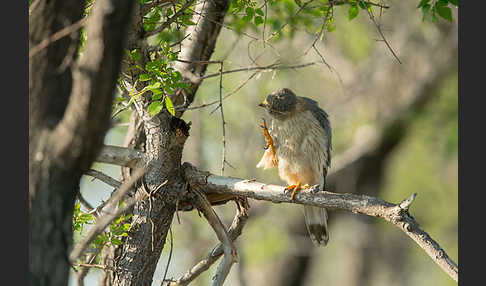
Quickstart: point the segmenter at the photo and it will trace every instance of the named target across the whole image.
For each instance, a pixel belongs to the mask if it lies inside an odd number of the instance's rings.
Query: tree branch
[[[236,178],[218,176],[207,172],[201,171],[188,163],[184,163],[183,168],[184,168],[185,176],[188,180],[191,187],[198,188],[208,194],[214,193],[268,201],[276,203],[290,203],[323,207],[330,209],[341,210],[382,218],[398,227],[417,243],[431,258],[438,265],[452,278],[458,282],[458,266],[437,243],[426,233],[409,213],[408,210],[416,195],[416,194],[398,204],[393,204],[377,198],[364,195],[342,194],[327,192],[317,192],[317,186],[312,186],[307,190],[296,194],[292,201],[290,195],[284,192],[284,187],[275,185],[271,185],[253,181]]]
[[[85,174],[97,179],[115,188],[119,188],[121,184],[120,182],[105,174],[99,171],[93,169],[89,169],[89,170],[85,172]]]
[[[119,209],[113,213],[105,215],[99,218],[96,223],[83,238],[74,248],[69,256],[69,260],[73,263],[81,256],[88,245],[114,220],[122,214],[126,212],[131,209],[138,199],[134,198],[131,198],[124,207]],[[146,170],[145,168],[136,171],[130,179],[130,180],[125,183],[110,197],[109,201],[112,206],[116,206],[123,197],[132,187],[136,182],[139,179],[145,174]]]
[[[146,33],[146,37],[151,36],[159,33],[166,29],[169,25],[175,21],[187,8],[193,4],[194,0],[188,0],[187,3],[182,6],[177,12],[158,27],[153,30]]]
[[[205,259],[202,260],[194,266],[181,277],[174,282],[169,283],[170,286],[183,286],[187,285],[199,276],[200,274],[209,269],[210,266],[220,258],[223,253],[223,244],[220,243],[211,250],[208,254]],[[232,242],[234,241],[240,236],[248,218],[248,207],[249,206],[245,205],[237,208],[237,213],[234,218],[232,223],[228,231],[228,236]]]
[[[217,269],[216,273],[213,278],[212,286],[221,286],[226,278],[233,263],[237,262],[237,253],[232,241],[229,236],[224,225],[214,211],[205,196],[195,189],[192,190],[195,194],[194,204],[203,214],[215,232],[218,238],[221,243],[224,256],[222,260]]]
[[[103,163],[113,164],[116,165],[133,168],[142,167],[146,160],[146,156],[144,152],[138,150],[125,147],[114,146],[110,145],[104,145],[100,152],[95,161]]]

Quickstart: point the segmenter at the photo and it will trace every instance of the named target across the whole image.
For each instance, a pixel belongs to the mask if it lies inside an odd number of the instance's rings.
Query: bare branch
[[[232,241],[229,237],[224,225],[214,211],[205,196],[195,189],[193,189],[194,193],[196,194],[195,199],[195,204],[197,208],[201,211],[215,232],[218,238],[222,245],[224,255],[223,259],[219,265],[217,269],[216,273],[213,278],[212,286],[221,286],[226,278],[233,263],[237,262],[237,253]]]
[[[158,27],[153,30],[146,33],[146,36],[151,36],[157,34],[161,32],[165,29],[177,19],[187,8],[193,4],[194,0],[188,0],[186,4],[185,4],[171,17],[165,22]]]
[[[381,29],[381,27],[376,21],[371,9],[368,9],[366,10],[371,20],[377,29],[382,39],[385,43],[388,48],[399,64],[403,64],[402,63],[394,51],[389,43],[386,39]],[[359,0],[360,2],[364,4],[365,2],[361,0]]]
[[[99,218],[96,224],[91,228],[87,234],[74,248],[69,256],[69,260],[73,263],[81,256],[88,245],[115,219],[129,210],[135,204],[136,200],[135,198],[131,198],[124,207],[119,209],[114,213],[105,215]],[[145,174],[147,168],[143,168],[137,170],[130,179],[130,180],[123,184],[114,195],[111,196],[109,201],[112,205],[116,205],[121,199],[132,187],[136,182],[139,179]]]
[[[187,285],[200,275],[200,274],[209,269],[210,266],[220,258],[223,253],[223,245],[220,243],[212,249],[209,253],[206,258],[202,260],[193,267],[175,282],[175,284],[168,284],[174,286],[178,285],[183,286]],[[241,235],[244,226],[248,218],[248,214],[247,210],[248,206],[247,205],[240,208],[237,208],[237,212],[230,227],[228,231],[228,235],[231,241],[235,241],[239,235]]]
[[[85,174],[97,179],[115,188],[119,188],[121,185],[121,183],[120,182],[105,174],[99,171],[93,169],[89,169],[89,170],[85,172]]]
[[[280,27],[279,29],[271,34],[270,37],[265,40],[267,43],[273,38],[281,32],[290,22],[295,17],[309,4],[315,0],[310,0],[301,5],[293,16],[291,16],[289,20],[281,26]]]
[[[226,140],[225,133],[226,135],[225,128],[226,123],[225,121],[223,109],[223,102],[222,91],[223,85],[222,87],[223,73],[223,62],[220,63],[220,67],[219,74],[220,72],[219,91],[219,107],[221,116],[222,124],[222,152],[221,173],[222,177],[224,174],[224,169],[226,161]]]
[[[291,203],[324,207],[330,209],[341,210],[382,218],[392,223],[398,227],[417,243],[432,259],[438,265],[452,278],[458,282],[458,266],[437,243],[426,233],[409,213],[408,209],[414,198],[415,194],[407,200],[398,204],[393,204],[377,198],[364,195],[342,194],[327,192],[318,192],[318,186],[313,186],[305,191],[300,192],[295,195],[294,200],[291,199],[289,194],[284,192],[284,186],[271,185],[253,181],[235,178],[218,176],[205,172],[199,170],[185,162],[184,167],[185,175],[191,186],[198,188],[208,194],[215,193],[219,194],[234,195],[240,197],[269,201],[276,203]]]
[[[145,157],[145,153],[141,151],[129,148],[117,146],[108,145],[104,145],[95,161],[103,163],[113,164],[116,165],[133,168],[142,167],[146,159]]]
[[[255,72],[252,74],[245,80],[233,90],[229,93],[223,97],[223,100],[234,94],[238,91],[245,85],[255,76],[258,74],[259,74],[259,72]],[[198,105],[200,106],[188,107],[184,109],[186,110],[191,110],[204,108],[215,104],[219,102],[219,100],[217,100],[206,104]]]
[[[35,55],[39,52],[47,47],[54,42],[64,37],[69,35],[83,27],[87,20],[86,16],[75,23],[64,28],[55,33],[51,36],[50,37],[45,39],[31,49],[29,51],[29,58],[33,57]]]
[[[293,69],[302,68],[314,65],[317,63],[315,62],[309,62],[309,63],[294,65],[285,65],[273,64],[265,66],[260,66],[241,68],[232,70],[224,71],[223,74],[227,74],[231,73],[248,71],[259,70],[263,71],[264,70],[278,70]],[[220,73],[218,72],[201,77],[201,79],[205,79],[213,77],[220,76]]]

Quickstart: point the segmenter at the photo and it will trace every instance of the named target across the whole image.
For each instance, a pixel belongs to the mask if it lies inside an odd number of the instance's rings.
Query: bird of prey
[[[256,167],[270,168],[277,167],[280,178],[288,184],[285,191],[292,191],[291,199],[293,200],[296,191],[307,188],[313,185],[319,185],[319,191],[324,190],[326,177],[331,161],[331,128],[327,113],[318,106],[317,102],[309,98],[296,96],[294,92],[287,88],[282,88],[271,93],[259,106],[264,107],[272,119],[270,129],[267,129],[266,123],[262,126],[266,141],[265,152]],[[325,208],[310,206],[304,206],[304,218],[311,239],[316,246],[325,246],[330,238],[327,225],[327,212]]]

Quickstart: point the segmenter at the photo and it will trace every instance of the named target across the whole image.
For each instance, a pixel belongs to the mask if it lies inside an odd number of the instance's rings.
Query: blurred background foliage
[[[336,6],[333,11],[335,27],[324,33],[323,39],[316,42],[316,46],[332,70],[326,66],[317,52],[310,48],[322,23],[322,14],[317,16],[306,10],[296,18],[288,18],[299,9],[299,1],[271,1],[266,26],[266,37],[270,37],[283,23],[290,22],[275,39],[266,44],[247,36],[261,37],[264,24],[254,18],[260,15],[255,9],[263,9],[263,1],[256,2],[251,22],[246,9],[250,1],[238,12],[227,17],[227,26],[221,30],[213,60],[225,59],[224,69],[228,70],[257,65],[264,66],[276,62],[287,65],[317,62],[306,68],[264,71],[248,80],[254,71],[225,74],[223,81],[223,95],[228,94],[247,80],[246,84],[223,102],[226,125],[226,159],[232,165],[225,167],[224,175],[283,185],[275,170],[264,170],[254,168],[263,153],[264,138],[259,127],[262,117],[269,118],[257,105],[273,90],[283,87],[293,88],[297,95],[310,97],[329,113],[333,132],[333,158],[337,158],[347,150],[383,128],[400,114],[414,98],[427,93],[431,98],[421,110],[410,115],[405,134],[396,146],[383,159],[383,172],[372,194],[390,202],[399,202],[417,191],[418,196],[411,208],[411,213],[421,225],[448,253],[458,264],[458,128],[457,11],[452,8],[453,22],[422,20],[423,11],[417,8],[417,1],[386,1],[390,9],[373,9],[384,34],[402,62],[398,63],[381,39],[365,10],[349,21],[349,6]],[[250,200],[250,217],[242,235],[237,240],[240,259],[228,276],[226,285],[342,285],[457,285],[415,243],[393,225],[374,218],[331,210],[330,242],[326,248],[314,248],[306,234],[301,207]],[[186,111],[182,119],[193,122],[182,158],[200,168],[219,175],[221,170],[222,136],[222,123],[217,105]],[[193,212],[179,212],[180,224],[174,218],[173,229],[173,253],[167,277],[179,277],[208,253],[217,242],[215,235],[204,219]],[[85,175],[81,183],[81,192],[93,206],[108,198],[113,189]],[[193,107],[219,100],[219,76],[205,79],[198,92]],[[122,145],[130,114],[129,110],[118,114],[116,123],[106,136],[105,144]],[[170,248],[167,242],[157,268],[153,285],[160,285],[167,264]],[[235,211],[235,204],[229,203],[214,208],[226,224],[230,224]],[[120,167],[96,163],[93,167],[115,178],[119,177]],[[215,266],[195,280],[191,285],[209,285]],[[96,285],[97,270],[91,270],[85,285]],[[180,36],[161,33],[156,40],[176,39]],[[206,74],[218,73],[219,65],[210,65]],[[246,1],[233,1],[231,9],[238,9],[237,4]],[[432,83],[433,89],[423,88]],[[342,192],[338,185],[334,191]]]

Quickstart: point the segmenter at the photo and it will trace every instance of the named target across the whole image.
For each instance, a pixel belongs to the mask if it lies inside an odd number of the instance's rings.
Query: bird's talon
[[[301,190],[301,184],[299,183],[291,185],[290,185],[285,188],[284,192],[287,193],[291,190],[292,190],[291,197],[291,201],[295,200],[294,199],[294,197],[296,193],[300,188]]]
[[[293,184],[295,185],[290,185],[286,187],[285,186],[284,192],[288,192],[289,190],[293,189],[298,185]]]

